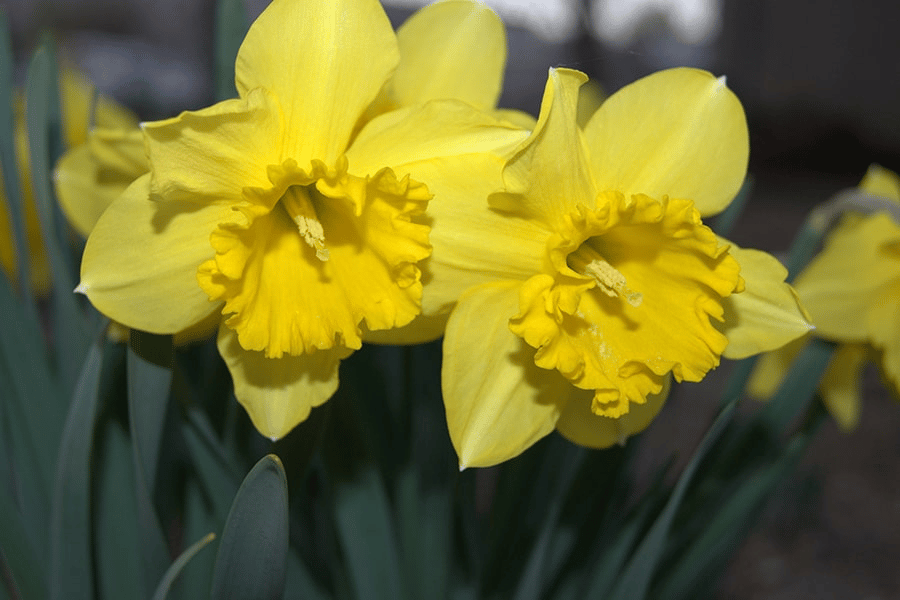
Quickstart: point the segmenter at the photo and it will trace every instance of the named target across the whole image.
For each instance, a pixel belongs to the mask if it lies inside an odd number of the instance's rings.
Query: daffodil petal
[[[83,74],[67,65],[63,65],[60,70],[59,82],[60,88],[61,114],[64,127],[65,146],[72,148],[85,142],[92,126],[129,129],[136,128],[138,123],[137,117],[130,111],[104,95],[98,94],[96,88]]]
[[[900,176],[892,171],[878,165],[873,164],[869,168],[859,186],[864,191],[900,202]]]
[[[726,86],[724,79],[696,69],[678,68],[655,73],[626,86],[608,98],[584,127],[584,137],[589,148],[592,168],[599,189],[620,191],[627,196],[640,193],[655,197],[665,196],[692,199],[702,216],[714,215],[724,209],[735,196],[743,182],[748,161],[749,141],[745,115],[739,100]]]
[[[495,106],[500,94],[506,55],[505,31],[502,21],[490,8],[478,2],[464,0],[440,2],[423,8],[411,16],[397,31],[397,35],[401,60],[393,79],[393,99],[396,106],[409,106],[434,99],[453,98],[462,100],[482,109],[489,109]]]
[[[152,168],[151,191],[153,195],[166,199],[199,202],[205,200],[228,200],[235,204],[243,201],[242,190],[246,187],[271,188],[267,166],[281,164],[281,157],[277,150],[278,141],[282,135],[281,110],[276,99],[270,92],[258,88],[248,93],[246,98],[227,100],[198,111],[182,113],[171,119],[143,124],[147,151]]]
[[[588,79],[582,72],[566,69],[550,69],[539,117],[533,132],[507,164],[503,173],[506,191],[491,195],[489,202],[495,208],[544,222],[555,229],[563,229],[565,216],[579,205],[593,207],[597,189],[594,185],[587,157],[587,151],[581,131],[577,124],[577,105],[580,86]]]
[[[872,344],[883,352],[881,363],[887,378],[896,386],[900,385],[900,279],[895,281],[881,289],[877,296],[870,299],[872,303],[868,317],[868,329]]]
[[[282,156],[293,158],[303,167],[316,158],[332,166],[346,148],[357,119],[374,99],[399,62],[399,56],[395,34],[378,0],[308,0],[304,1],[274,0],[251,26],[239,50],[236,63],[236,85],[241,97],[261,86],[274,92],[283,107],[285,117],[284,130],[297,133],[282,137]]]
[[[449,100],[429,102],[425,104],[395,111],[378,117],[365,126],[346,153],[350,171],[357,174],[371,174],[385,166],[395,167],[439,158],[480,153],[503,153],[526,138],[526,131],[499,120],[490,114],[481,112],[462,102]],[[495,186],[500,184],[499,177],[492,177],[491,182]]]
[[[155,202],[149,199],[149,175],[145,175],[134,182],[101,216],[89,237],[82,260],[80,291],[86,294],[97,309],[111,318],[130,327],[161,334],[172,334],[193,326],[222,306],[209,301],[197,283],[197,269],[202,262],[215,254],[209,242],[209,234],[218,224],[233,219],[235,213],[226,203],[200,206],[195,203]]]
[[[729,252],[740,264],[740,273],[746,286],[742,292],[733,294],[723,300],[725,311],[724,322],[718,325],[729,341],[722,356],[732,359],[739,359],[778,348],[808,333],[812,327],[794,289],[784,281],[788,272],[777,259],[767,253],[752,249],[742,249],[731,243]]]
[[[809,335],[797,339],[773,351],[764,353],[757,359],[747,385],[748,394],[755,399],[762,400],[769,398],[776,392],[790,367],[802,349],[808,341]]]
[[[57,164],[54,175],[54,183],[60,205],[68,220],[80,235],[87,238],[102,213],[136,179],[149,170],[144,151],[143,137],[137,128],[131,131],[113,130],[95,130],[90,134],[88,143],[75,147],[64,154]]]
[[[472,288],[462,296],[448,323],[444,344],[442,383],[450,435],[462,468],[494,465],[516,456],[553,430],[560,413],[574,388],[556,372],[539,369],[533,363],[533,351],[507,328],[508,318],[517,311],[520,282],[496,282]]]
[[[246,410],[257,430],[263,435],[273,440],[281,439],[296,426],[307,418],[312,408],[321,405],[333,395],[338,386],[338,367],[341,360],[353,352],[341,346],[298,356],[284,356],[280,358],[266,358],[261,352],[246,350],[241,346],[234,331],[224,325],[220,326],[217,344],[220,352],[232,376],[236,397]]]
[[[671,377],[666,377],[663,389],[659,393],[648,395],[645,403],[633,405],[627,413],[617,419],[595,414],[591,410],[591,392],[581,391],[578,398],[574,397],[563,410],[557,423],[557,430],[569,440],[582,446],[599,449],[606,448],[616,444],[624,444],[627,438],[646,429],[662,408],[668,395],[671,383]]]
[[[887,214],[882,213],[866,218],[845,218],[829,235],[822,250],[798,277],[795,286],[804,306],[809,313],[820,337],[847,342],[867,340],[868,315],[872,307],[873,298],[883,286],[890,284],[900,272],[900,256],[886,251],[885,247],[900,240],[900,227]]]
[[[824,404],[841,429],[848,432],[853,430],[857,427],[861,411],[862,400],[861,389],[861,376],[868,354],[867,346],[863,344],[843,344],[836,350],[820,383],[820,388]]]
[[[433,315],[449,310],[465,290],[476,285],[502,279],[523,281],[542,268],[545,254],[544,246],[548,233],[540,224],[532,220],[501,214],[488,206],[486,196],[500,185],[500,174],[503,162],[499,157],[485,153],[425,161],[402,167],[418,180],[427,182],[434,196],[429,203],[428,214],[432,217],[430,240],[434,252],[422,265],[424,283],[422,309],[424,314]]]

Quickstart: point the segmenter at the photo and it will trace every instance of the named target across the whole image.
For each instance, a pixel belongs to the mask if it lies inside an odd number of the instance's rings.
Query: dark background
[[[583,15],[567,40],[549,40],[546,32],[509,27],[509,64],[501,105],[537,113],[548,67],[567,66],[585,71],[609,93],[650,72],[672,66],[696,66],[723,75],[745,106],[751,135],[750,172],[755,182],[753,195],[731,238],[739,244],[782,254],[808,210],[838,190],[857,184],[871,162],[900,171],[900,1],[724,0],[719,3],[721,19],[718,34],[694,44],[684,42],[662,13],[648,15],[627,42],[610,45],[593,33],[585,2],[570,2]],[[857,598],[870,600],[900,598],[900,576],[896,563],[900,550],[900,408],[886,393],[873,368],[865,378],[865,403],[859,430],[847,436],[830,423],[823,428],[797,473],[773,496],[758,528],[738,553],[719,590],[722,598],[806,599]],[[11,20],[21,74],[41,31],[51,28],[59,33],[60,50],[88,74],[100,88],[135,109],[143,119],[159,118],[211,104],[212,0],[1,0]],[[685,459],[708,425],[729,367],[727,363],[700,384],[679,386],[643,441],[646,467],[661,463],[674,447]],[[267,4],[265,0],[248,0],[248,12],[254,16]],[[395,24],[404,21],[410,10],[388,8]]]

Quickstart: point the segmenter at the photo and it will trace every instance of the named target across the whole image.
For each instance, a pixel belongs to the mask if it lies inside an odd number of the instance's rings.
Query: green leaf
[[[783,379],[780,387],[758,414],[760,421],[773,435],[780,435],[786,431],[792,421],[808,406],[815,394],[821,379],[830,362],[836,347],[835,343],[812,337],[803,348]]]
[[[196,478],[191,476],[185,483],[184,500],[184,539],[196,539],[206,531],[214,530],[221,530],[224,524],[224,518],[220,520],[216,519],[212,512],[210,502]],[[196,556],[182,572],[180,578],[176,597],[188,599],[205,598],[209,592],[215,560],[215,552]]]
[[[123,427],[115,421],[108,421],[106,425],[96,467],[97,482],[94,487],[93,518],[95,525],[95,540],[99,598],[143,598],[145,594],[140,578],[135,575],[140,572],[142,539],[139,528],[136,499],[134,495],[135,479],[131,443]]]
[[[215,26],[215,76],[216,98],[219,101],[235,97],[237,93],[234,82],[235,78],[234,68],[238,50],[249,27],[249,21],[243,0],[220,0],[216,3]]]
[[[617,585],[610,597],[615,600],[628,600],[645,598],[652,578],[656,572],[659,561],[663,553],[672,521],[691,480],[699,465],[732,418],[737,403],[732,403],[724,407],[704,437],[678,481],[666,505],[635,551],[619,578]]]
[[[634,547],[641,532],[645,530],[648,521],[658,509],[658,505],[653,496],[646,495],[635,513],[629,517],[608,546],[604,548],[600,560],[589,571],[584,593],[579,595],[580,598],[606,598],[617,577],[621,573],[628,558],[628,554]]]
[[[7,205],[10,213],[16,258],[18,280],[23,283],[19,287],[20,294],[27,306],[31,304],[32,298],[30,282],[30,270],[23,212],[23,197],[17,164],[15,149],[15,118],[13,106],[13,70],[14,66],[8,19],[5,12],[0,8],[0,164]]]
[[[565,501],[579,468],[585,457],[586,451],[554,436],[553,440],[564,445],[559,452],[547,452],[548,463],[553,463],[551,473],[544,472],[553,477],[540,477],[538,481],[546,482],[546,486],[538,495],[549,500],[548,505],[540,507],[543,514],[543,523],[519,579],[514,600],[536,600],[541,597],[542,593],[552,577],[557,573],[547,565],[554,561],[553,546],[554,536],[558,531],[559,518]]]
[[[183,426],[182,431],[201,487],[210,499],[213,514],[224,522],[230,510],[230,502],[239,487],[239,476],[235,467],[230,461],[203,414],[198,410],[188,410],[188,423]]]
[[[30,536],[11,497],[7,491],[3,489],[0,493],[0,570],[9,576],[10,582],[17,592],[13,597],[41,600],[47,598],[44,567],[46,561],[40,560],[29,540]],[[0,590],[4,585],[0,584]]]
[[[276,455],[267,455],[256,464],[244,480],[234,499],[219,545],[213,576],[211,600],[281,598],[284,591],[288,545],[288,506],[287,483],[281,462]]]
[[[165,538],[153,501],[153,492],[162,435],[172,378],[172,342],[170,336],[157,336],[132,330],[132,341],[127,354],[128,410],[132,440],[134,466],[136,475],[135,488],[142,543],[141,552],[145,590],[145,596],[149,594],[166,571],[169,561]]]
[[[677,563],[654,590],[654,597],[669,599],[689,599],[699,597],[702,590],[718,577],[752,524],[752,519],[759,511],[777,484],[797,463],[812,437],[810,434],[802,434],[793,440],[778,460],[746,478],[732,496],[723,502],[717,498],[716,506],[705,506],[701,509],[707,515],[705,525],[701,533],[686,550],[679,553]]]
[[[152,600],[164,600],[167,596],[173,583],[191,559],[212,541],[216,538],[215,534],[211,532],[204,537],[187,548],[173,563],[166,572],[152,596]]]
[[[26,85],[26,118],[32,183],[41,224],[41,230],[53,277],[53,293],[51,297],[51,304],[53,311],[53,328],[58,351],[55,356],[65,389],[71,389],[78,372],[80,357],[84,355],[90,342],[85,316],[73,291],[75,287],[72,262],[56,234],[54,212],[57,205],[51,185],[51,134],[59,129],[58,113],[55,120],[52,109],[58,94],[54,59],[45,45],[36,51],[29,67]]]
[[[403,597],[394,529],[382,480],[374,464],[361,465],[352,475],[344,474],[335,485],[333,504],[335,522],[338,539],[345,555],[352,586],[357,598],[398,599]]]
[[[101,338],[91,346],[74,393],[59,448],[51,518],[50,589],[51,599],[88,600],[95,597],[93,575],[90,522],[90,474],[91,452],[98,407],[98,394],[103,354]]]
[[[324,452],[329,475],[332,479],[332,507],[337,538],[345,557],[351,586],[356,598],[395,600],[405,598],[400,572],[396,533],[383,480],[377,467],[371,460],[353,416],[352,399],[339,391],[338,396],[333,399],[331,427],[324,439]]]
[[[401,348],[403,375],[397,378],[406,382],[397,395],[401,400],[393,412],[406,426],[397,432],[408,444],[394,482],[395,512],[401,552],[400,562],[409,598],[427,598],[437,600],[448,597],[450,572],[453,561],[453,496],[459,477],[457,458],[450,445],[440,387],[440,344],[431,344]]]
[[[156,480],[157,464],[172,380],[173,348],[171,336],[155,335],[135,330],[131,330],[131,341],[127,357],[128,399],[135,453],[138,458],[148,490],[153,490]]]
[[[3,434],[7,445],[3,449],[3,459],[8,460],[7,467],[13,476],[9,481],[12,493],[20,510],[36,552],[45,557],[48,551],[48,527],[58,440],[61,435],[64,416],[60,416],[62,409],[57,407],[59,395],[43,349],[42,334],[40,328],[19,305],[6,278],[0,275],[0,314],[7,315],[0,332],[0,374],[3,378],[4,395],[0,407],[4,429]]]

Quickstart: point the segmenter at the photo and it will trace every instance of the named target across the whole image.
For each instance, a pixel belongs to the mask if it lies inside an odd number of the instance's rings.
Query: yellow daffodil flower
[[[425,315],[452,309],[445,336],[442,381],[449,429],[462,466],[489,466],[515,456],[555,428],[577,444],[607,447],[646,427],[663,404],[671,375],[678,381],[698,381],[725,356],[737,358],[779,346],[809,330],[781,264],[765,253],[737,248],[716,237],[700,218],[721,211],[732,200],[745,176],[749,139],[741,104],[721,79],[699,70],[677,69],[656,73],[608,97],[582,130],[577,124],[577,101],[584,74],[561,68],[550,72],[540,115],[533,133],[502,167],[503,190],[482,203],[473,196],[451,205],[435,198],[428,209],[433,218],[430,278],[422,300]]]
[[[824,403],[840,427],[846,431],[854,430],[859,420],[861,408],[860,378],[863,367],[870,360],[879,361],[886,380],[896,391],[900,385],[900,224],[897,219],[900,209],[900,176],[874,164],[868,171],[859,186],[861,190],[896,205],[893,214],[883,211],[866,214],[849,211],[828,235],[822,250],[797,277],[795,286],[816,327],[814,335],[840,343],[819,386]],[[772,395],[804,342],[800,341],[761,358],[749,384],[751,395],[764,398]]]
[[[135,181],[101,216],[85,246],[80,288],[98,309],[128,326],[156,333],[180,332],[220,312],[218,347],[232,374],[236,395],[261,433],[275,439],[283,436],[336,391],[339,361],[360,346],[364,333],[406,325],[420,312],[421,285],[418,262],[430,255],[425,207],[430,198],[479,188],[482,153],[521,142],[526,133],[460,101],[435,101],[381,114],[359,130],[358,123],[391,77],[400,58],[396,37],[379,3],[374,0],[274,0],[252,25],[239,51],[235,67],[238,98],[167,120],[142,125],[151,172]],[[407,175],[409,164],[430,165],[438,172],[466,173],[468,178],[415,179]]]
[[[468,0],[451,0],[426,7],[412,15],[397,31],[400,64],[358,124],[359,128],[376,116],[399,108],[417,105],[429,100],[453,98],[465,101],[480,109],[493,110],[499,97],[506,55],[505,32],[499,17],[484,5]],[[115,128],[104,119],[105,124],[75,138],[83,142],[66,152],[57,164],[55,182],[58,199],[66,215],[79,233],[86,238],[102,212],[136,179],[149,171],[143,140],[136,118],[124,115]],[[110,103],[101,97],[98,110],[105,115]]]
[[[98,95],[93,85],[80,73],[67,65],[60,68],[59,87],[63,132],[63,142],[67,148],[73,148],[85,142],[92,122],[105,127],[118,127],[128,123],[136,123],[136,119],[125,109],[103,95]],[[29,254],[32,285],[37,293],[44,294],[50,289],[51,273],[42,238],[32,182],[25,117],[24,99],[20,96],[15,103],[14,136],[20,188],[23,198],[26,235]],[[4,186],[0,184],[0,266],[13,281],[18,277],[10,214]]]

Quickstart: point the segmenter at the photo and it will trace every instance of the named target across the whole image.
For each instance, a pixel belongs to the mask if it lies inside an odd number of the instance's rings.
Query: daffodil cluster
[[[844,430],[853,430],[858,423],[861,410],[860,376],[864,365],[873,361],[879,364],[885,379],[895,392],[900,388],[900,221],[900,176],[878,165],[872,165],[858,186],[868,197],[846,213],[828,234],[822,249],[796,279],[796,288],[816,328],[813,335],[839,344],[820,384],[820,390],[824,403],[835,420]],[[770,396],[783,379],[785,371],[805,342],[799,340],[778,351],[762,356],[750,382],[752,394],[761,397]]]
[[[449,430],[462,466],[486,466],[511,458],[554,429],[580,445],[607,447],[646,427],[662,406],[671,381],[698,381],[725,356],[735,358],[777,348],[810,329],[781,265],[768,254],[739,248],[715,235],[701,220],[726,208],[744,180],[749,150],[743,108],[722,79],[693,69],[673,69],[642,79],[608,98],[582,128],[577,122],[579,89],[587,78],[577,71],[551,68],[538,120],[496,107],[505,59],[504,29],[497,16],[478,2],[455,0],[428,6],[394,32],[377,0],[274,0],[252,25],[238,53],[235,69],[238,98],[133,129],[96,129],[85,149],[68,154],[57,171],[60,198],[116,196],[95,223],[90,219],[79,288],[101,312],[130,327],[161,334],[218,330],[218,348],[233,378],[235,393],[261,434],[277,440],[336,392],[339,363],[365,342],[414,343],[445,336],[442,381]]]

